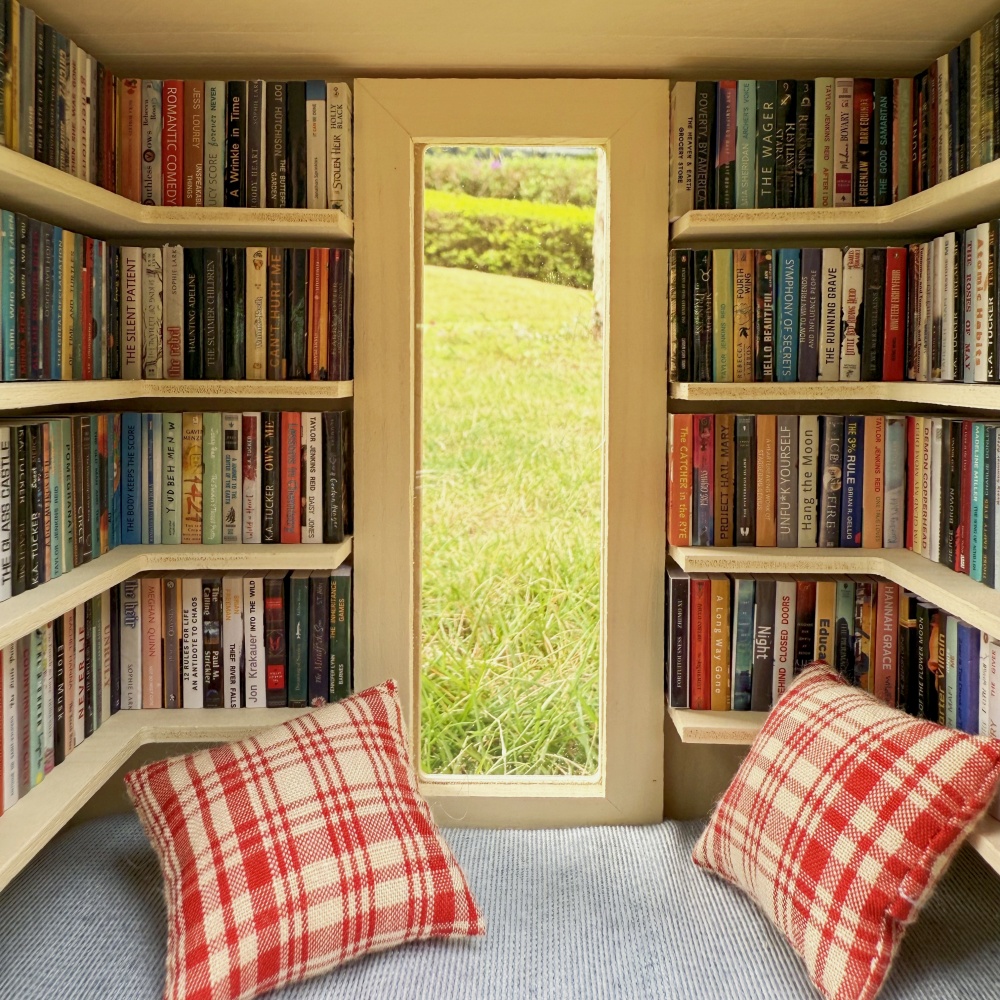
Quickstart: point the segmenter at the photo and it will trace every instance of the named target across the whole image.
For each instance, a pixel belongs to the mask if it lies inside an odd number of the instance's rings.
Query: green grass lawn
[[[421,475],[421,754],[424,771],[462,774],[587,774],[597,768],[602,440],[602,346],[590,335],[592,293],[530,280],[429,266],[425,268],[423,351],[423,451]]]

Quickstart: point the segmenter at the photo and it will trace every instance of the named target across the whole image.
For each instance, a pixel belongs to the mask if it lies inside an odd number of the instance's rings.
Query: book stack
[[[1000,152],[1000,18],[999,14],[913,78],[833,78],[680,82],[672,90],[672,220],[693,209],[730,209],[877,206],[891,204],[995,159]]]
[[[219,575],[142,575],[92,599],[0,650],[0,813],[11,807],[120,709],[161,708],[319,707],[352,692],[352,576],[350,566],[330,571]]]
[[[0,9],[0,105],[3,109],[2,135],[3,145],[137,202],[149,205],[337,209],[351,215],[352,135],[352,96],[347,83],[320,81],[245,81],[157,80],[120,77],[17,0],[1,0]]]
[[[1000,642],[891,582],[869,577],[807,579],[785,575],[686,574],[668,562],[666,608],[666,682],[672,708],[767,711],[806,664],[819,659],[832,665],[845,677],[889,705],[969,733],[992,736],[1000,735]]]
[[[0,424],[0,601],[29,590],[123,544],[238,543],[340,543],[351,530],[350,412],[337,410],[320,413],[295,411],[87,414]]]

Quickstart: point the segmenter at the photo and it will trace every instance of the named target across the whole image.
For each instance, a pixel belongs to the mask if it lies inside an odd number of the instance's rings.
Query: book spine
[[[836,94],[835,79],[828,77],[822,77],[815,80],[815,112],[813,178],[813,204],[817,207],[833,207],[835,190],[834,165],[835,156]]]
[[[303,412],[302,417],[302,457],[301,474],[303,498],[300,535],[302,543],[321,543],[323,522],[322,505],[323,488],[322,473],[322,418],[319,412]]]
[[[734,380],[738,382],[754,382],[754,316],[755,270],[753,250],[738,249],[732,251],[734,296],[733,301]],[[684,282],[685,291],[690,287]]]
[[[838,248],[825,248],[822,252],[822,282],[820,312],[820,338],[818,369],[818,381],[838,381],[840,377],[841,303],[841,294],[843,255]]]
[[[735,595],[736,611],[733,619],[732,668],[731,688],[732,700],[731,709],[739,711],[749,710],[751,704],[754,639],[755,582],[752,578],[740,577],[735,579]]]
[[[944,286],[942,352],[942,380],[955,381],[961,368],[961,345],[958,327],[959,297],[960,280],[959,273],[959,255],[955,233],[946,233],[942,240],[943,248]]]
[[[710,610],[711,620],[710,703],[712,710],[725,711],[729,709],[731,702],[730,677],[731,659],[731,646],[730,625],[731,617],[730,594],[730,580],[725,574],[712,574],[710,592],[711,606]]]
[[[305,83],[306,118],[307,197],[306,206],[311,209],[327,209],[326,86],[324,81],[310,80]],[[675,134],[681,129],[680,123],[681,118],[680,105],[684,103],[687,116],[687,130],[681,138],[681,144],[687,152],[688,167],[684,173],[686,178],[687,204],[680,214],[692,208],[693,138],[694,83],[679,83],[672,90],[671,121]],[[684,155],[679,148],[675,148],[674,171],[674,181],[671,192],[671,218],[677,218],[672,212],[679,206],[677,158]],[[679,87],[682,93],[690,93],[690,110],[686,106],[688,102],[675,97]]]
[[[182,708],[204,708],[203,629],[202,615],[203,609],[202,581],[199,576],[183,576],[181,580],[182,602],[181,629]]]
[[[224,200],[226,207],[240,207],[246,205],[246,167],[244,153],[247,140],[246,117],[247,93],[247,85],[245,81],[228,81],[226,85],[226,112]]]
[[[873,79],[855,79],[853,91],[854,113],[853,117],[854,177],[853,204],[857,206],[870,206],[874,204],[874,158],[872,121],[873,101]]]
[[[261,506],[262,502],[261,487],[262,462],[261,447],[261,413],[242,413],[242,477],[243,499],[241,524],[243,544],[261,542]]]
[[[202,623],[203,703],[204,708],[224,708],[224,685],[222,659],[222,612],[221,599],[222,581],[221,577],[207,577],[201,579]]]
[[[308,199],[307,184],[307,156],[306,83],[302,81],[291,81],[286,85],[285,104],[285,153],[284,160],[287,178],[286,207],[297,208],[306,208]]]
[[[286,318],[287,346],[288,361],[286,374],[289,379],[300,379],[307,377],[307,319],[306,315],[307,287],[309,279],[309,250],[302,248],[291,248],[287,251]]]
[[[715,546],[732,546],[735,542],[734,528],[735,486],[735,415],[719,413],[714,416],[715,431],[714,454],[714,542]]]
[[[329,626],[330,586],[330,575],[323,571],[316,571],[310,575],[310,607],[309,682],[308,693],[309,705],[314,708],[321,707],[328,702],[330,693]],[[686,684],[687,659],[685,655],[684,667]]]
[[[713,382],[733,382],[734,342],[733,316],[734,298],[733,269],[733,250],[717,249],[712,251],[712,306],[713,310],[712,339]]]
[[[776,546],[776,529],[777,525],[776,512],[776,416],[772,414],[759,414],[756,419],[756,493],[755,500],[757,505],[756,524],[756,546]]]
[[[163,116],[162,136],[163,204],[167,206],[180,206],[184,204],[184,142],[185,126],[184,117],[185,103],[184,82],[177,80],[164,80],[161,88]]]
[[[768,711],[771,705],[773,682],[775,606],[776,594],[776,582],[774,578],[762,577],[757,580],[756,589],[756,602],[754,622],[754,642],[753,653],[751,703],[750,708],[754,711]]]
[[[162,481],[161,540],[163,544],[179,544],[181,540],[181,505],[183,493],[182,464],[182,413],[164,413],[162,417]]]
[[[331,574],[330,625],[330,670],[331,700],[338,700],[348,697],[352,692],[351,641],[352,576],[350,567],[341,566]]]
[[[873,108],[872,113],[874,205],[889,205],[892,200],[892,125],[893,80],[884,78],[874,80]]]
[[[162,586],[159,576],[143,576],[140,581],[140,587],[142,648],[141,661],[141,707],[148,709],[163,707]]]
[[[328,208],[342,211],[349,219],[352,215],[353,203],[352,193],[353,157],[353,127],[352,96],[349,86],[342,82],[327,82],[327,154]]]
[[[158,247],[148,247],[141,250],[142,272],[140,282],[142,298],[141,326],[142,332],[142,377],[148,379],[160,379],[164,377],[163,345],[163,285],[162,250]]]
[[[287,658],[288,662],[288,707],[303,708],[308,705],[308,675],[309,661],[308,648],[310,637],[309,612],[310,602],[310,574],[306,571],[297,571],[289,575],[288,584]]]
[[[183,85],[184,100],[183,161],[183,205],[191,207],[201,207],[204,203],[204,82],[188,80]]]
[[[181,478],[183,493],[181,512],[181,541],[186,544],[198,544],[202,543],[203,523],[203,479],[204,475],[203,454],[203,415],[198,412],[184,412],[182,419]]]
[[[141,100],[141,122],[140,191],[142,204],[154,206],[163,204],[163,169],[161,159],[163,120],[161,86],[161,80],[143,79],[142,83]]]
[[[243,503],[242,492],[242,459],[241,438],[242,416],[237,413],[225,413],[221,415],[222,428],[222,494],[221,517],[221,542],[226,543],[239,543],[241,539],[241,520]]]
[[[284,379],[286,375],[286,281],[285,252],[282,248],[270,247],[267,251],[267,379]]]
[[[668,514],[668,538],[671,545],[683,547],[691,544],[691,518],[693,435],[693,417],[689,414],[670,413],[669,417],[670,431],[669,493]]]
[[[798,470],[798,446],[799,432],[797,416],[781,414],[777,418],[777,455],[776,468],[777,490],[777,531],[776,538],[778,547],[798,547],[798,505],[797,490],[799,477]]]
[[[795,594],[795,626],[793,675],[797,675],[814,660],[815,633],[816,595],[817,586],[815,580],[805,580],[797,579]]]
[[[798,80],[796,84],[796,102],[794,164],[794,207],[812,207],[814,189],[812,172],[813,168],[815,139],[814,132],[815,80]]]
[[[983,581],[983,513],[985,482],[985,427],[980,421],[972,422],[971,483],[969,565],[969,576],[978,583]],[[936,558],[937,554],[932,551],[931,558]]]
[[[907,251],[905,247],[887,247],[886,254],[885,296],[883,324],[884,336],[881,377],[883,381],[902,381],[904,376],[907,288]]]
[[[264,157],[265,99],[265,85],[263,80],[252,80],[247,82],[247,101],[246,124],[247,138],[244,146],[246,157],[245,171],[246,177],[246,206],[251,207],[265,207]]]
[[[12,461],[11,442],[11,427],[0,426],[0,601],[6,600],[13,595],[14,553],[13,518],[14,514],[13,498],[14,494],[13,481],[14,470]]]
[[[845,547],[860,547],[862,538],[864,474],[864,417],[848,416],[844,422],[844,430],[842,506],[840,538],[840,546]]]
[[[344,509],[346,486],[345,482],[344,423],[344,414],[340,411],[328,411],[323,413],[323,506],[324,518],[323,539],[325,543],[337,544],[343,541],[345,536]],[[694,443],[692,441],[692,458]]]
[[[736,154],[735,203],[736,208],[755,208],[756,138],[757,86],[754,80],[739,80],[737,86],[736,111]]]
[[[833,652],[835,669],[852,684],[855,679],[855,651],[854,647],[856,599],[856,585],[854,581],[846,580],[838,580],[836,586],[836,611]]]
[[[202,508],[201,543],[206,544],[221,544],[223,511],[222,506],[222,489],[223,463],[222,414],[217,412],[207,412],[202,415],[203,430],[202,447],[203,480],[202,489]]]
[[[205,248],[202,252],[201,324],[202,342],[201,374],[203,378],[222,380],[225,375],[225,365],[223,345],[224,286],[223,267],[223,253],[221,248]]]
[[[175,575],[165,575],[162,580],[163,666],[163,706],[169,709],[180,708],[182,703],[181,659],[182,619],[182,587],[181,578]]]
[[[2,715],[2,753],[0,757],[2,761],[2,786],[3,792],[2,805],[5,813],[18,801],[20,789],[19,770],[20,748],[20,714],[18,709],[19,677],[17,651],[17,644],[12,642],[3,647],[0,663],[0,700],[0,711]]]
[[[820,305],[821,293],[820,286],[823,250],[816,248],[808,248],[801,251],[801,272],[799,296],[798,337],[798,381],[817,381],[819,368]]]
[[[788,688],[793,676],[795,663],[796,617],[796,582],[790,578],[779,578],[776,583],[775,602],[774,646],[774,660],[772,674],[772,683],[771,704],[775,704]]]
[[[715,521],[713,505],[714,497],[714,458],[713,454],[714,432],[714,416],[710,414],[700,414],[693,417],[692,479],[693,487],[691,545],[714,546],[714,535]],[[338,478],[343,474],[340,469]]]
[[[184,310],[185,306],[184,291],[184,267],[183,248],[175,245],[167,245],[162,248],[162,271],[159,281],[162,292],[161,312],[162,350],[161,375],[148,377],[162,377],[175,380],[184,378]],[[149,332],[144,328],[145,336],[149,340]]]
[[[844,417],[831,415],[822,418],[822,491],[819,524],[818,547],[835,547],[840,545],[840,537],[843,461]]]
[[[267,378],[268,310],[268,285],[267,248],[251,247],[246,250],[246,377],[251,380]]]
[[[755,330],[755,380],[769,382],[775,380],[775,320],[773,272],[773,252],[769,249],[755,250],[756,286],[754,326]]]
[[[282,707],[287,705],[288,695],[287,646],[284,591],[285,585],[284,572],[279,571],[266,574],[263,581],[264,601],[263,615],[266,688],[266,707]]]
[[[249,708],[266,707],[266,689],[264,685],[264,652],[265,640],[263,614],[264,608],[263,600],[264,580],[262,576],[250,574],[244,577],[243,584],[244,644],[245,654],[245,706]]]
[[[123,78],[118,81],[117,193],[131,201],[139,202],[141,198],[142,93],[140,80],[135,78]],[[76,162],[76,176],[84,178],[84,159],[82,155],[82,119],[83,89],[79,70],[80,52],[77,48],[77,65],[74,77],[77,97],[76,102],[78,111],[74,118],[76,134],[70,159]]]
[[[143,370],[142,363],[142,250],[138,247],[122,247],[123,321],[122,328],[123,337],[121,374],[124,379],[138,379],[142,377]]]
[[[673,568],[667,568],[667,654],[665,668],[665,680],[672,707],[688,708],[688,639],[689,583],[685,574]],[[320,613],[324,625],[323,632],[326,632],[326,622],[325,607],[329,606],[328,593],[325,606],[316,607],[314,590],[313,614]],[[313,585],[320,574],[313,574]],[[323,692],[325,701],[329,686]],[[325,583],[329,586],[328,576]]]
[[[279,485],[278,481],[280,465],[278,441],[279,413],[274,411],[264,411],[261,415],[260,430],[261,452],[261,539],[262,543],[275,543],[280,541],[279,502]]]
[[[716,108],[716,84],[709,81],[698,81],[696,85],[695,97],[694,210],[715,208],[715,130]],[[333,173],[333,159],[331,154],[329,162],[328,180],[330,187],[328,208],[335,207],[333,196],[335,192],[331,177]],[[334,136],[328,131],[328,156],[332,147]],[[328,114],[334,113],[328,103]],[[328,87],[328,102],[331,94]]]
[[[789,208],[794,206],[794,169],[796,112],[795,101],[796,81],[787,79],[776,81],[776,95],[777,99],[775,129],[775,208]]]
[[[205,81],[204,89],[204,206],[209,207],[223,207],[225,203],[224,191],[225,173],[224,149],[226,136],[226,83],[222,81]]]
[[[862,295],[863,308],[858,319],[860,347],[860,379],[864,381],[882,381],[882,361],[884,342],[884,322],[886,291],[886,248],[865,248],[863,266],[864,289]]]
[[[289,207],[286,150],[287,84],[282,82],[267,82],[266,87],[265,151],[264,160],[265,192],[265,208],[284,208]]]
[[[711,382],[713,378],[712,348],[713,350],[712,252],[707,250],[694,250],[693,354],[693,381],[702,382]],[[316,377],[322,377],[321,371]]]
[[[123,582],[121,586],[120,659],[120,693],[122,710],[142,709],[142,654],[143,640],[141,591],[139,578],[133,578]]]
[[[292,411],[282,411],[280,423],[280,539],[281,543],[298,544],[301,540],[301,500],[302,426],[301,413]]]
[[[834,147],[834,192],[833,205],[838,206],[852,206],[854,167],[854,80],[849,78],[837,78],[835,82],[835,103],[834,114],[835,118]]]
[[[224,296],[223,325],[223,347],[225,379],[240,380],[246,378],[246,249],[228,247],[223,250],[223,274]]]
[[[862,317],[862,304],[864,289],[864,250],[860,248],[854,248],[844,251],[841,301],[842,307],[840,352],[840,381],[858,381],[861,375],[859,321]]]
[[[716,209],[732,209],[736,207],[736,141],[737,123],[736,119],[737,81],[731,80],[721,80],[717,87],[716,110],[715,203]]]
[[[799,251],[782,249],[777,252],[774,283],[777,293],[778,306],[777,341],[777,364],[776,381],[787,382],[797,380],[798,364],[800,259]]]
[[[797,541],[798,547],[817,547],[817,520],[819,465],[819,416],[810,414],[804,414],[798,418],[799,432],[797,453],[798,467],[798,520]]]
[[[738,414],[736,418],[736,497],[735,506],[736,528],[736,545],[751,546],[756,544],[756,512],[757,508],[755,496],[756,478],[756,448],[755,437],[756,429],[754,416]]]
[[[222,624],[223,694],[222,705],[227,708],[240,708],[242,703],[241,686],[244,663],[243,580],[242,575],[229,573],[222,576]]]
[[[989,262],[988,258],[990,223],[980,223],[976,228],[976,243],[974,267],[975,297],[973,344],[973,376],[975,382],[988,382],[988,343],[989,329],[987,319],[987,307],[989,295]]]

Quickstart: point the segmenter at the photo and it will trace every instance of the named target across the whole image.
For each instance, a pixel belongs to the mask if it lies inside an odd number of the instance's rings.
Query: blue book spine
[[[121,544],[121,493],[122,471],[122,423],[120,414],[109,414],[109,460],[108,464],[109,484],[108,494],[110,506],[109,517],[109,548],[114,548]]]
[[[978,734],[979,724],[979,652],[980,632],[968,623],[960,622],[958,628],[958,691],[957,728],[971,734]]]
[[[844,423],[843,486],[840,546],[845,547],[860,547],[862,534],[863,505],[864,431],[864,416],[847,416]]]
[[[12,382],[16,377],[17,330],[16,325],[16,240],[14,213],[6,210],[0,212],[0,327],[2,327],[2,342],[3,380]]]
[[[974,581],[983,582],[983,516],[985,481],[985,424],[976,421],[972,426],[972,453],[970,522],[970,566],[969,575]]]
[[[777,382],[791,382],[797,380],[798,362],[799,290],[800,282],[800,250],[780,249],[774,257],[776,272],[774,284],[778,297],[777,308]]]
[[[63,233],[61,228],[53,227],[52,235],[53,251],[52,300],[49,335],[50,339],[50,378],[56,380],[63,379],[63,361],[61,352],[62,310]]]
[[[123,544],[139,544],[141,540],[140,440],[140,414],[132,412],[122,413],[122,491],[121,540]]]

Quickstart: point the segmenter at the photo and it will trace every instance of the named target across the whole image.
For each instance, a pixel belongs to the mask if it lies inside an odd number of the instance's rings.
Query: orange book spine
[[[668,497],[668,540],[672,546],[690,546],[691,505],[692,495],[692,448],[693,418],[691,414],[670,414],[670,451]]]
[[[775,546],[777,542],[776,497],[776,414],[759,414],[756,419],[757,439],[757,459],[756,472],[757,494],[756,546]]]
[[[712,627],[711,622],[711,580],[707,577],[692,577],[690,582],[691,600],[690,667],[690,687],[689,704],[692,709],[711,710],[711,688],[710,684]]]
[[[204,204],[204,81],[184,81],[184,135],[183,158],[183,206],[199,207]]]
[[[731,658],[730,631],[731,610],[730,580],[725,574],[711,574],[711,710],[716,711],[727,711],[731,706],[730,665]]]

